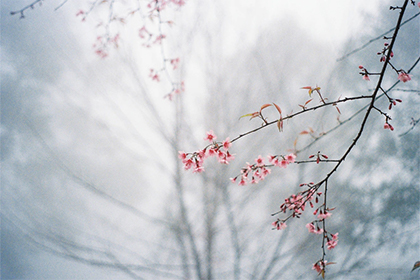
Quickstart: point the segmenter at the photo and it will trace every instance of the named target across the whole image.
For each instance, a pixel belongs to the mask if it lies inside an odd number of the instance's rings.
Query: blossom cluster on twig
[[[387,65],[396,72],[398,80],[405,83],[411,80],[412,76],[402,69],[398,69],[389,61],[394,56],[393,47],[408,1],[405,0],[403,7],[396,7],[400,12],[393,36],[385,39],[390,41],[385,43],[383,49],[377,53],[380,57],[379,61],[383,63],[382,70],[377,73],[370,72],[363,66],[359,65],[360,73],[364,80],[369,81],[371,76],[378,76],[377,85],[372,95],[341,99],[331,102],[321,94],[321,87],[306,86],[301,88],[307,90],[310,96],[316,92],[321,104],[309,107],[310,99],[303,104],[298,106],[303,110],[284,117],[279,106],[275,103],[262,105],[259,111],[247,114],[241,117],[257,118],[262,120],[261,126],[233,138],[230,143],[234,142],[245,136],[252,134],[268,126],[276,124],[280,133],[284,128],[284,121],[304,113],[334,105],[340,115],[341,111],[336,104],[361,99],[369,99],[370,103],[366,107],[366,112],[356,136],[341,157],[335,160],[330,160],[328,156],[319,151],[309,156],[310,161],[296,161],[297,151],[288,155],[268,156],[268,164],[264,163],[264,159],[260,154],[253,164],[247,163],[241,170],[241,174],[231,178],[231,181],[243,186],[248,183],[255,184],[264,179],[271,171],[270,167],[277,166],[285,168],[291,163],[322,162],[336,162],[334,167],[319,183],[300,184],[306,189],[286,198],[279,211],[271,215],[287,214],[286,218],[278,218],[272,223],[273,229],[282,230],[287,228],[287,220],[291,218],[299,218],[305,210],[307,205],[311,208],[315,208],[313,214],[317,218],[305,225],[310,233],[322,236],[322,258],[313,264],[313,268],[324,278],[327,266],[335,263],[325,261],[326,250],[333,250],[338,245],[338,232],[333,234],[328,231],[326,225],[326,219],[330,217],[334,208],[327,207],[328,180],[337,170],[352,150],[362,135],[367,119],[373,109],[385,116],[385,129],[395,130],[390,123],[391,117],[382,110],[374,105],[380,91],[388,98],[389,103],[388,110],[402,102],[402,99],[393,98],[381,87]],[[198,152],[187,154],[180,151],[180,156],[184,164],[191,164],[196,162],[195,167],[201,171],[202,161],[206,154],[206,148]],[[280,116],[277,120],[269,122],[263,114],[264,109],[275,106]],[[219,144],[212,139],[211,148],[220,148]],[[305,131],[300,134],[313,134],[313,130]],[[323,203],[316,207],[322,197]]]
[[[117,23],[125,25],[128,19],[138,13],[145,24],[138,30],[138,36],[142,42],[142,46],[148,48],[155,47],[160,48],[160,55],[162,60],[161,67],[151,68],[149,76],[153,82],[162,82],[162,75],[171,85],[171,90],[163,96],[171,100],[186,89],[184,81],[175,81],[173,71],[179,69],[181,61],[180,57],[168,57],[164,48],[164,42],[167,38],[167,35],[163,33],[163,26],[173,27],[174,23],[172,20],[163,20],[161,13],[170,6],[175,9],[177,9],[185,5],[185,0],[156,0],[148,1],[146,6],[142,7],[140,1],[137,8],[132,8],[129,12],[122,16],[116,15],[114,11],[114,4],[115,0],[104,0],[100,2],[95,1],[88,10],[80,10],[75,14],[84,22],[87,18],[97,6],[108,4],[109,15],[107,20],[99,23],[96,27],[102,27],[104,31],[97,37],[93,47],[96,54],[103,59],[109,56],[110,49],[119,47],[119,43],[121,39],[120,34],[111,31],[111,25]],[[170,67],[172,72],[168,71]]]

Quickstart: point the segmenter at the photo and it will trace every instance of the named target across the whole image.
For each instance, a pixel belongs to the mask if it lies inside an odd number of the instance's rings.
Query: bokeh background
[[[166,78],[158,83],[149,77],[150,68],[159,69],[163,64],[160,46],[145,48],[137,33],[147,19],[137,16],[130,17],[125,24],[113,24],[110,31],[121,35],[118,49],[110,48],[108,58],[102,59],[96,55],[92,46],[104,27],[97,24],[108,19],[111,0],[96,7],[84,22],[76,14],[80,9],[88,10],[91,4],[84,1],[47,1],[26,11],[23,19],[9,14],[28,5],[28,1],[2,0],[1,7],[1,279],[317,279],[311,265],[321,257],[321,238],[309,233],[304,226],[314,218],[309,212],[300,219],[288,222],[287,230],[272,230],[272,215],[287,196],[300,190],[298,184],[320,180],[332,168],[332,164],[291,165],[286,169],[273,168],[271,175],[257,185],[237,186],[228,179],[239,174],[241,167],[261,155],[290,153],[297,138],[298,160],[320,151],[332,158],[340,158],[358,131],[363,114],[355,114],[367,104],[363,99],[339,105],[341,115],[332,107],[293,118],[284,124],[284,132],[279,133],[274,126],[240,139],[231,147],[237,158],[226,167],[211,159],[207,160],[204,174],[185,172],[177,156],[179,150],[190,152],[205,147],[204,134],[212,128],[220,140],[234,137],[260,125],[260,121],[238,117],[258,110],[262,104],[276,102],[285,113],[296,112],[310,97],[301,87],[319,85],[328,100],[370,94],[375,86],[375,76],[368,82],[361,79],[358,67],[360,63],[372,72],[379,71],[381,64],[376,53],[382,50],[384,41],[379,38],[352,55],[345,55],[393,28],[399,12],[389,10],[389,5],[402,5],[399,1],[187,1],[185,7],[163,9],[162,17],[175,23],[171,28],[164,26],[164,50],[167,57],[181,57],[180,68],[169,73],[173,81],[185,81],[186,90],[172,101],[164,97],[172,87]],[[383,129],[384,117],[373,111],[358,145],[329,182],[329,205],[336,208],[328,222],[330,232],[340,232],[338,245],[326,258],[337,263],[328,267],[327,279],[419,279],[419,270],[410,272],[414,262],[420,260],[419,128],[410,126],[410,118],[419,119],[419,70],[415,63],[420,54],[419,16],[401,27],[392,61],[398,69],[412,69],[413,81],[394,85],[398,76],[389,69],[384,82],[384,89],[390,89],[390,96],[404,100],[391,110],[393,132]],[[113,1],[113,13],[122,15],[139,5],[144,9],[148,2],[138,1]],[[409,5],[404,20],[420,12],[419,7]],[[376,105],[387,112],[388,102],[383,97]],[[270,121],[278,117],[274,110],[266,109]],[[313,136],[298,134],[310,128]]]

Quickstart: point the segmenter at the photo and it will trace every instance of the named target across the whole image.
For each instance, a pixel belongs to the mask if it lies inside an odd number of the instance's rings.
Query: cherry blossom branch
[[[231,140],[232,143],[238,140],[243,137],[256,132],[271,125],[277,124],[279,121],[284,120],[290,119],[301,114],[306,113],[310,111],[314,111],[321,108],[329,106],[335,106],[339,103],[342,103],[355,100],[364,99],[370,99],[374,96],[370,95],[367,95],[369,96],[361,95],[363,96],[351,97],[345,97],[345,98],[330,102],[326,102],[322,104],[308,108],[303,108],[302,111],[297,112],[287,116],[270,122],[266,122],[265,125],[263,125],[247,132],[241,134]]]
[[[318,150],[316,154],[309,156],[310,160],[295,161],[297,152],[287,155],[268,155],[270,164],[266,164],[260,154],[253,164],[248,163],[241,170],[241,174],[231,179],[233,183],[239,181],[239,185],[245,185],[248,181],[252,184],[264,179],[271,171],[268,167],[276,166],[285,168],[290,164],[330,162],[335,163],[334,167],[317,183],[311,183],[300,184],[303,190],[286,198],[284,203],[280,207],[279,211],[271,215],[288,214],[284,219],[277,218],[272,224],[275,229],[280,230],[287,227],[286,222],[292,218],[300,218],[307,204],[312,208],[317,207],[313,213],[318,218],[306,225],[310,233],[322,234],[322,258],[312,266],[324,278],[327,265],[333,264],[332,262],[328,263],[325,259],[326,254],[325,247],[330,250],[336,246],[338,241],[338,233],[332,234],[327,231],[325,219],[331,216],[332,209],[327,207],[327,200],[328,180],[338,169],[359,141],[364,131],[367,121],[373,109],[385,117],[385,129],[394,130],[388,121],[392,118],[375,105],[376,100],[385,95],[390,103],[389,108],[402,100],[391,98],[382,87],[383,82],[388,65],[398,74],[398,80],[404,82],[411,81],[411,75],[402,69],[398,70],[390,61],[393,56],[393,49],[408,2],[405,0],[402,7],[391,7],[400,11],[393,35],[390,39],[390,43],[385,43],[382,51],[377,54],[381,56],[380,60],[383,64],[381,71],[377,73],[369,72],[364,66],[359,66],[363,79],[369,81],[369,75],[375,75],[379,77],[372,95],[340,99],[329,103],[321,96],[320,87],[302,87],[309,90],[309,95],[316,91],[322,104],[307,108],[307,104],[313,99],[306,101],[304,105],[299,105],[303,110],[284,117],[280,108],[276,103],[262,105],[260,110],[240,117],[260,118],[263,122],[261,126],[240,135],[231,140],[227,139],[223,142],[217,142],[213,131],[207,132],[206,140],[211,143],[202,150],[191,153],[179,152],[179,156],[184,164],[185,169],[193,168],[193,172],[204,172],[203,162],[205,158],[216,155],[221,163],[228,164],[233,157],[228,150],[233,143],[241,138],[256,132],[270,125],[277,124],[278,130],[283,131],[283,121],[304,113],[328,106],[335,106],[340,114],[337,104],[339,103],[361,99],[370,99],[369,104],[362,109],[365,113],[356,136],[339,159],[330,160],[327,155],[321,154]],[[280,116],[277,120],[268,122],[262,113],[263,110],[272,106],[276,108]],[[316,207],[319,202],[319,198],[323,193],[323,203]],[[324,184],[324,191],[319,190]],[[312,134],[307,131],[302,131],[306,134]]]
[[[339,122],[336,126],[325,132],[323,134],[316,138],[310,143],[304,147],[295,151],[298,153],[308,149],[309,148],[324,137],[325,136],[331,133],[336,130],[343,125],[349,122],[355,117],[366,110],[367,109],[369,105],[365,105],[367,106],[364,106],[352,115],[346,119]],[[420,61],[420,55],[409,69],[408,69],[407,73],[411,73]],[[401,81],[397,80],[393,85],[388,88],[389,89],[384,92],[389,92],[394,89],[394,87],[398,85]],[[384,96],[386,94],[382,93],[376,97],[376,101],[377,100]]]
[[[104,33],[98,36],[94,45],[95,52],[99,57],[104,58],[108,57],[110,47],[119,48],[120,33],[111,34],[111,25],[115,22],[125,24],[128,18],[138,13],[143,21],[143,25],[139,30],[138,35],[144,42],[142,46],[148,48],[159,45],[160,51],[160,56],[162,60],[162,67],[154,68],[150,68],[149,76],[152,81],[161,82],[161,72],[165,73],[166,80],[171,84],[171,91],[164,96],[171,100],[177,95],[185,90],[184,81],[175,82],[168,70],[168,62],[173,67],[173,71],[179,68],[180,61],[180,57],[170,58],[165,54],[164,43],[166,36],[163,32],[162,27],[164,25],[173,26],[173,21],[162,21],[162,12],[168,5],[172,5],[178,7],[185,5],[185,0],[149,0],[147,6],[146,12],[144,14],[140,1],[137,2],[138,6],[134,8],[124,16],[120,16],[114,15],[114,10],[113,8],[115,0],[104,1],[98,0],[91,5],[87,11],[81,10],[75,16],[81,16],[83,22],[99,4],[104,3],[108,4],[109,15],[106,21],[101,23],[96,27],[104,27]],[[151,29],[147,23],[149,19],[153,24]],[[157,24],[153,21],[157,18]]]
[[[408,0],[405,0],[400,12],[400,13],[391,42],[389,46],[389,50],[388,50],[385,63],[383,65],[374,93],[373,93],[371,102],[362,121],[359,131],[355,138],[353,140],[351,144],[343,155],[340,160],[334,168],[327,175],[321,182],[322,183],[326,182],[333,173],[337,171],[338,168],[346,158],[351,151],[354,147],[360,138],[363,132],[368,118],[374,106],[378,92],[381,87],[385,72],[389,63],[386,63],[390,60],[391,54],[400,26],[406,7],[408,3]]]

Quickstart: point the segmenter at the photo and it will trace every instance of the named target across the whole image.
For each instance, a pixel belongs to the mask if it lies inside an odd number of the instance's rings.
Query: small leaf
[[[265,104],[261,106],[260,112],[264,109],[270,106],[273,106],[270,104]]]
[[[412,271],[413,271],[418,268],[420,267],[420,261],[417,261],[414,265],[412,269]]]
[[[309,96],[311,96],[311,95],[313,91],[312,87],[308,86],[300,88],[303,89],[308,89]]]
[[[309,99],[309,100],[305,102],[305,106],[306,105],[314,99]]]
[[[299,133],[301,135],[305,134],[309,134],[309,132],[305,130]]]
[[[283,131],[283,121],[281,117],[277,122],[277,125],[279,132]]]
[[[238,119],[242,119],[241,118],[250,116],[251,118],[251,119],[259,116],[261,114],[258,112],[253,112],[255,113],[250,113],[242,116]]]
[[[280,117],[282,113],[280,108],[277,104],[273,103],[280,115]]]
[[[293,144],[294,148],[296,148],[297,142],[298,141],[298,137],[297,137],[294,142]]]
[[[341,113],[341,112],[337,106],[334,107],[337,109],[337,110],[340,115]]]

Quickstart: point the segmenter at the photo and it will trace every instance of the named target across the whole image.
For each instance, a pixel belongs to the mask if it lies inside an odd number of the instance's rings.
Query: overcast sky
[[[96,55],[92,46],[102,29],[96,26],[100,18],[108,16],[106,8],[98,8],[82,23],[76,12],[90,8],[87,1],[68,1],[60,8],[61,1],[46,1],[24,12],[24,19],[9,14],[26,6],[30,1],[3,0],[1,4],[1,140],[2,170],[1,272],[4,279],[132,279],[132,275],[121,270],[83,263],[81,256],[87,259],[96,254],[108,259],[117,256],[121,262],[146,258],[166,262],[178,248],[165,239],[164,224],[171,220],[175,163],[167,158],[172,151],[175,127],[175,103],[163,97],[172,89],[165,75],[158,84],[149,77],[150,69],[162,66],[161,47],[145,48],[137,34],[143,23],[135,19],[112,30],[121,34],[120,48],[111,48],[108,57],[103,59]],[[216,117],[207,115],[214,99],[228,106],[230,114],[223,115],[222,124],[236,122],[239,116],[257,110],[260,105],[278,99],[290,111],[307,97],[298,97],[294,92],[302,93],[299,87],[318,84],[330,90],[332,98],[371,91],[374,84],[363,83],[356,68],[359,63],[373,68],[378,61],[376,54],[368,53],[358,55],[366,62],[358,62],[351,57],[338,64],[337,58],[393,27],[397,17],[397,11],[383,18],[380,13],[388,10],[384,1],[227,1],[201,1],[197,3],[187,0],[185,6],[162,14],[175,22],[174,27],[165,29],[168,34],[164,50],[167,57],[181,57],[181,67],[169,75],[175,81],[185,80],[184,115],[192,129],[183,139],[181,150],[188,151],[202,147],[205,132],[216,127]],[[418,179],[418,159],[408,171],[406,162],[388,157],[383,160],[391,163],[379,171],[390,176],[378,176],[372,171],[354,184],[372,183],[375,188],[392,181],[391,176],[403,176],[409,183]],[[405,68],[410,67],[419,54],[419,18],[400,35],[403,39],[397,47],[411,46],[403,57],[396,55],[395,61]],[[409,117],[419,117],[411,106],[396,112],[397,134],[409,129]],[[382,130],[361,147],[380,152]],[[302,124],[293,122],[282,140],[292,143]],[[399,92],[405,99],[403,105],[418,104],[418,93],[408,96]],[[224,102],[220,95],[230,88],[238,90],[234,98]],[[238,168],[266,150],[256,151],[248,147],[251,156],[238,163]],[[255,212],[240,213],[246,217],[264,213],[266,205],[260,205]],[[343,148],[347,143],[331,140],[333,153]],[[383,121],[379,115],[369,128],[383,127]],[[243,120],[243,128],[235,127],[235,132],[243,131],[255,124]],[[410,5],[406,18],[411,17],[420,10]],[[192,195],[185,198],[193,209],[197,198]],[[316,130],[326,129],[323,124],[309,120]],[[52,249],[62,252],[69,252],[66,258],[50,253]],[[303,178],[317,175],[317,171],[309,168]],[[247,93],[251,96],[246,106],[239,102]],[[237,136],[221,130],[220,138]],[[412,89],[419,85],[415,78],[418,69],[413,74]],[[165,250],[165,261],[158,256],[162,246]],[[257,222],[266,223],[271,218],[267,214]],[[279,144],[285,153],[293,145]],[[405,143],[394,134],[392,143]],[[354,109],[350,106],[343,116],[350,116]],[[124,5],[114,4],[117,11],[124,11]],[[82,254],[77,256],[70,254],[76,247]],[[343,172],[343,177],[354,179],[349,172]],[[413,211],[420,223],[419,208]],[[283,178],[297,178],[297,172]],[[380,41],[371,51],[382,48]],[[338,74],[349,73],[345,80]],[[418,132],[408,143],[415,142]],[[227,181],[236,173],[223,178]],[[417,233],[416,247],[420,241]]]

